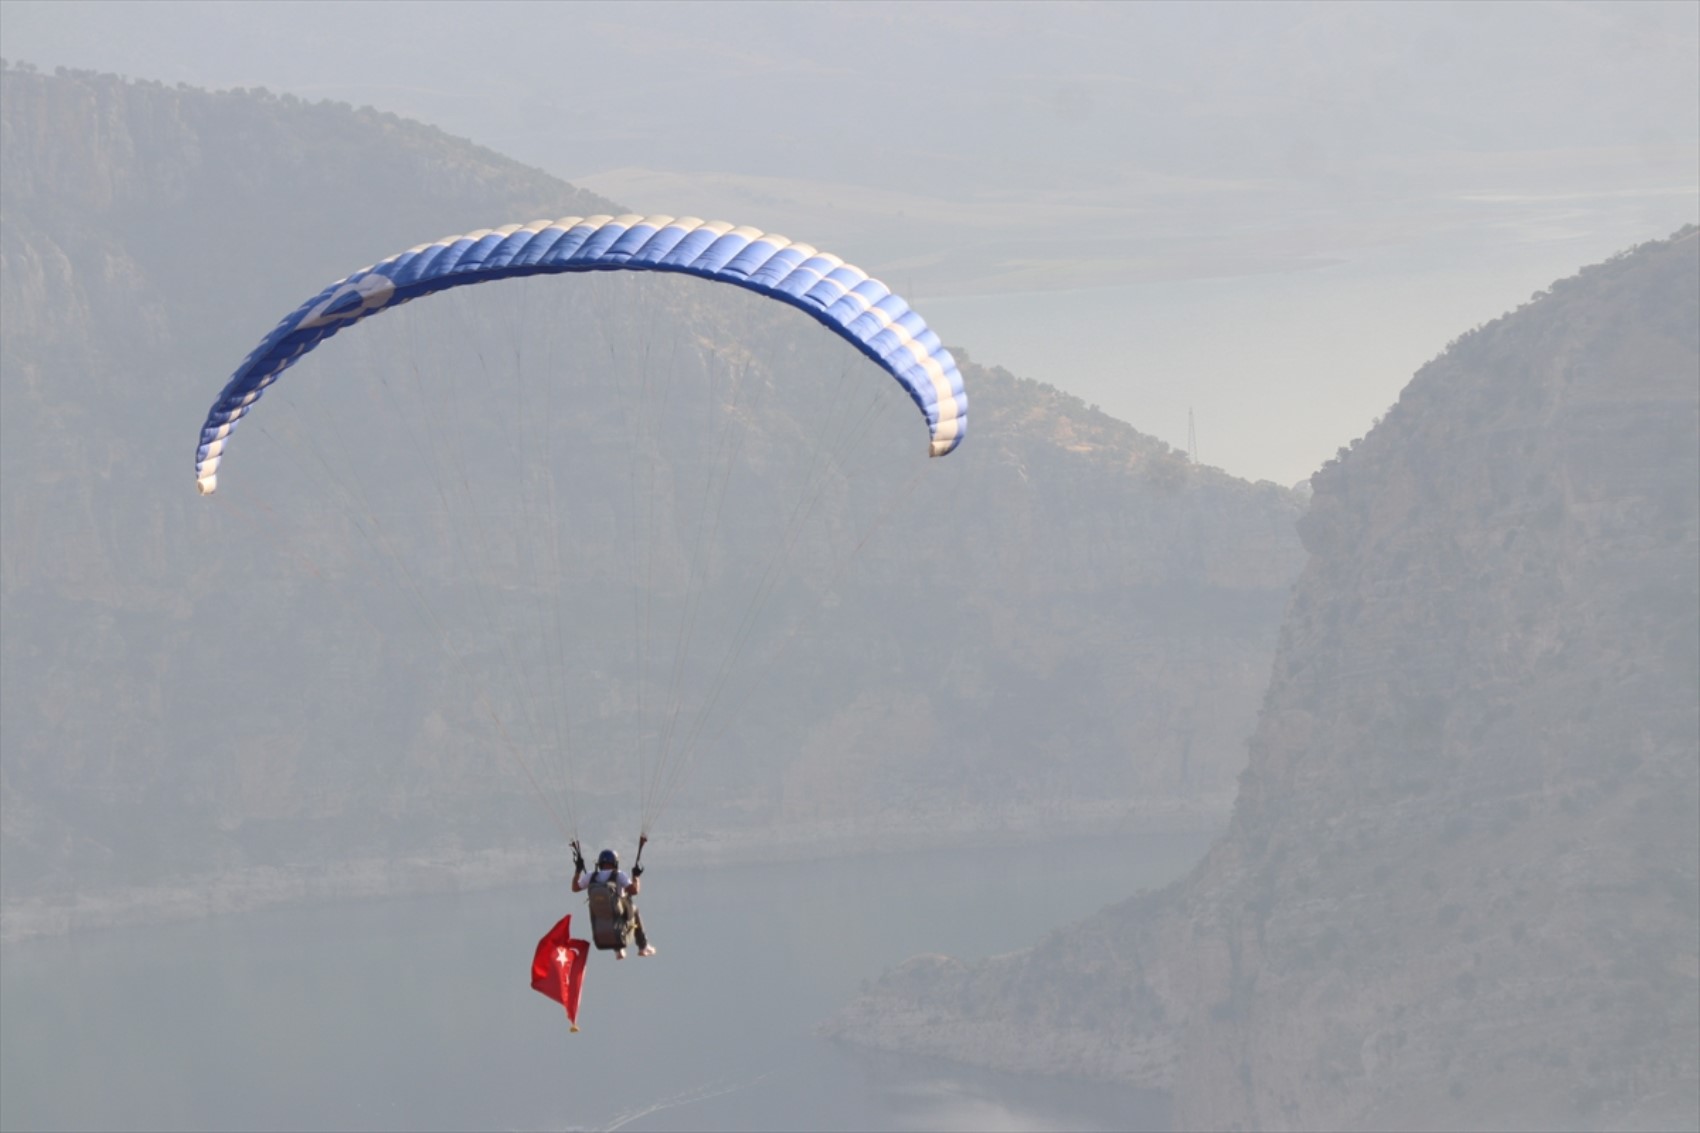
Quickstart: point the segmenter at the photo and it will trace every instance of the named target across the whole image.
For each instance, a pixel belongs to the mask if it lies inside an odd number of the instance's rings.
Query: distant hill
[[[385,597],[337,556],[348,522],[333,513],[237,521],[194,495],[189,468],[195,430],[226,375],[274,320],[331,279],[422,240],[493,223],[622,209],[473,145],[386,114],[247,91],[210,93],[106,76],[7,68],[0,103],[0,303],[0,460],[0,669],[5,709],[0,870],[12,933],[146,914],[149,903],[192,909],[237,907],[292,895],[412,888],[515,876],[536,855],[560,856],[514,768],[492,765],[490,726],[450,660],[366,614]],[[814,619],[797,652],[759,672],[773,693],[712,766],[696,767],[670,828],[704,842],[759,835],[766,845],[907,843],[1040,828],[1044,823],[1201,825],[1224,818],[1301,551],[1293,525],[1304,499],[1286,488],[1231,479],[1053,389],[974,362],[962,354],[975,413],[972,441],[928,472],[950,506],[898,511],[838,589],[780,596]],[[660,292],[659,305],[709,357],[749,352],[761,381],[813,348],[814,324],[773,303],[756,312],[701,289]],[[632,706],[611,693],[594,724],[606,738],[631,725]],[[244,462],[281,418],[270,401],[239,441]],[[334,396],[368,398],[399,376],[376,366]],[[427,579],[438,528],[423,523],[407,537]],[[586,417],[561,448],[581,453],[602,445]],[[759,426],[775,435],[799,426],[778,406]],[[378,467],[408,455],[397,448],[361,454]],[[432,595],[452,603],[457,581],[438,577]],[[323,549],[315,571],[301,567],[301,546]],[[608,327],[609,337],[643,338],[636,325]],[[446,296],[407,309],[428,318]],[[338,340],[356,343],[390,314]],[[714,552],[740,563],[730,536]]]
[[[1118,905],[1024,953],[973,964],[924,957],[889,975],[836,1025],[854,1041],[1030,1071],[1130,1080],[1173,1089],[1178,1123],[1193,1129],[1694,1128],[1700,1107],[1700,439],[1700,233],[1691,228],[1563,280],[1518,311],[1464,336],[1417,374],[1383,422],[1314,478],[1315,500],[1300,527],[1311,558],[1296,588],[1229,832],[1184,883]]]

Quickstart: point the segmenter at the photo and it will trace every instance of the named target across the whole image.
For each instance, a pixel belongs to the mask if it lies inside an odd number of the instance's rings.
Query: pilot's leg
[[[633,904],[631,922],[633,926],[635,939],[640,956],[653,955],[655,951],[650,945],[637,908]]]

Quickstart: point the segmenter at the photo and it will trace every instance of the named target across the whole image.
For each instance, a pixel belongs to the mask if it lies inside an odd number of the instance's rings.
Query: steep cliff
[[[173,886],[172,894],[225,891],[191,879],[367,861],[368,889],[475,857],[544,846],[548,832],[521,776],[493,751],[489,723],[451,658],[383,612],[399,604],[342,551],[351,523],[333,508],[285,516],[198,499],[188,485],[194,431],[223,378],[273,320],[334,276],[423,239],[495,222],[620,208],[479,148],[385,114],[252,92],[206,92],[69,72],[50,76],[9,68],[0,107],[3,491],[0,495],[1,670],[6,716],[0,783],[5,897],[52,903],[126,887]],[[1301,550],[1293,524],[1304,503],[1295,492],[1190,466],[1182,455],[1056,390],[967,362],[976,418],[972,443],[928,469],[931,508],[897,509],[833,594],[799,593],[811,640],[764,669],[772,712],[744,720],[726,757],[696,770],[671,830],[920,840],[1050,821],[1217,823],[1224,820]],[[705,352],[734,326],[769,370],[807,352],[812,323],[773,303],[756,312],[681,290],[666,311]],[[421,576],[450,600],[438,529],[424,518],[409,533]],[[334,394],[365,398],[396,377],[375,359]],[[558,448],[583,454],[608,445],[584,414]],[[339,348],[432,307],[445,295],[340,337]],[[605,731],[623,726],[622,673],[610,673]],[[247,457],[284,411],[279,407],[242,434]],[[407,456],[395,442],[363,456],[378,470]],[[292,874],[284,889],[323,891]],[[604,332],[642,338],[639,323]]]
[[[1177,1121],[1186,1128],[1692,1128],[1700,1117],[1700,388],[1700,234],[1691,228],[1568,278],[1514,313],[1464,336],[1417,374],[1383,422],[1313,479],[1316,497],[1300,528],[1311,558],[1296,588],[1229,832],[1183,884],[1116,906],[1028,952],[975,965],[924,957],[893,973],[834,1024],[851,1040],[1053,1073],[1121,1078],[1173,1088]]]

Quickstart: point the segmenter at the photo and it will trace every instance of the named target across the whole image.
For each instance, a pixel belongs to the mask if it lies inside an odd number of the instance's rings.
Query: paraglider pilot
[[[619,868],[619,857],[613,849],[603,849],[598,856],[596,869],[589,872],[577,842],[573,844],[575,871],[571,886],[574,893],[587,891],[595,943],[599,949],[615,951],[617,959],[625,959],[627,937],[635,937],[639,956],[653,956],[657,951],[649,942],[633,898],[640,892],[643,866],[635,862],[630,875]]]

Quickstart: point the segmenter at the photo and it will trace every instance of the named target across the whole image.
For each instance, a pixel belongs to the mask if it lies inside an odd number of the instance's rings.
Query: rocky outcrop
[[[1700,522],[1700,235],[1693,228],[1562,281],[1519,311],[1465,336],[1417,375],[1383,422],[1314,478],[1315,500],[1300,527],[1311,558],[1295,591],[1229,832],[1183,884],[1116,907],[1024,954],[970,966],[923,960],[892,974],[833,1025],[851,1040],[1006,1066],[1168,1084],[1185,1128],[1693,1128],[1700,1114]]]

